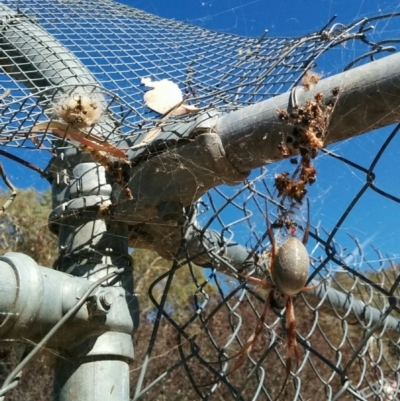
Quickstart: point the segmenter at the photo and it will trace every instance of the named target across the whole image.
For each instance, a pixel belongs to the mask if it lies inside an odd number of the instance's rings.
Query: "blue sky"
[[[285,0],[278,2],[274,2],[266,0],[211,0],[207,1],[199,0],[136,0],[124,0],[120,2],[166,18],[180,20],[209,29],[241,35],[257,37],[267,28],[270,36],[300,36],[312,31],[320,29],[334,14],[338,14],[338,21],[346,24],[358,18],[392,12],[399,9],[399,1],[353,0],[348,1],[338,0],[303,0],[299,1],[291,0]]]

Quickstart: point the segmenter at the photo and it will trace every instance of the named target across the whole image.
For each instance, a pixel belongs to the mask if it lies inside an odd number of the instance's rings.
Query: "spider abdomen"
[[[307,280],[309,272],[309,256],[306,248],[300,240],[294,237],[292,237],[285,241],[282,246],[278,249],[272,271],[272,278],[277,290],[283,294],[289,296],[293,296],[300,292]]]

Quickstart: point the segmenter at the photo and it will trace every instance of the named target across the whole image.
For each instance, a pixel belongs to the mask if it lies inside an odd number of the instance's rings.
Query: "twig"
[[[11,204],[17,195],[17,190],[9,180],[6,175],[5,171],[2,164],[0,162],[0,175],[4,182],[8,187],[11,190],[11,194],[9,198],[0,209],[0,216],[4,214],[6,210]]]
[[[46,172],[39,167],[31,163],[12,154],[0,149],[0,155],[4,156],[16,162],[21,164],[26,167],[38,173],[43,177],[44,177],[46,176]]]

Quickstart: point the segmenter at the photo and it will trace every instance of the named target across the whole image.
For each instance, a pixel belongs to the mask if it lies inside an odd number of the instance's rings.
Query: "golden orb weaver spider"
[[[309,287],[305,287],[308,278],[309,272],[310,259],[306,247],[308,241],[310,225],[309,208],[309,204],[307,201],[308,215],[308,221],[301,241],[293,235],[296,233],[293,225],[290,229],[291,236],[278,248],[274,235],[273,228],[267,216],[267,235],[269,238],[271,246],[269,253],[269,261],[267,271],[271,276],[272,282],[249,276],[243,276],[248,282],[263,286],[272,289],[265,301],[261,315],[253,333],[243,346],[239,353],[232,358],[239,357],[232,369],[229,370],[226,376],[237,370],[242,364],[251,351],[257,339],[263,328],[266,318],[267,313],[274,301],[275,297],[280,296],[285,298],[286,312],[287,347],[286,370],[286,376],[281,389],[276,399],[279,398],[285,386],[291,371],[293,353],[298,364],[300,360],[300,356],[296,336],[296,323],[292,298],[301,292],[312,290],[316,288],[315,286]]]

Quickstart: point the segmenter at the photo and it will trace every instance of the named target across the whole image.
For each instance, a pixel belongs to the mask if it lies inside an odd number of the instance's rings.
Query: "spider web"
[[[81,59],[102,85],[99,90],[105,98],[112,114],[122,121],[121,127],[112,130],[116,137],[109,136],[115,144],[128,138],[134,146],[159,117],[144,107],[140,79],[148,75],[155,79],[169,78],[181,84],[189,93],[192,86],[197,89],[189,101],[200,107],[206,107],[212,102],[220,111],[228,112],[287,91],[299,81],[304,70],[304,63],[296,65],[296,56],[287,70],[270,70],[264,82],[259,80],[262,70],[253,66],[262,61],[270,68],[270,52],[282,51],[293,43],[292,39],[257,36],[250,39],[205,31],[206,23],[229,14],[236,22],[226,21],[220,32],[233,31],[246,20],[245,34],[253,34],[252,17],[246,12],[250,7],[258,8],[260,2],[241,2],[237,8],[222,4],[206,17],[190,18],[190,22],[202,28],[163,21],[151,16],[106,2],[89,17],[68,0],[55,4],[41,1],[18,5],[29,18],[38,18],[42,26]],[[356,298],[381,311],[388,310],[388,292],[396,276],[399,253],[397,243],[399,222],[397,172],[399,137],[391,127],[331,146],[314,160],[319,176],[307,195],[310,201],[312,233],[308,248],[312,257],[312,273],[319,279],[328,279],[344,293],[359,292]],[[224,371],[226,345],[236,341],[237,329],[243,344],[251,333],[254,323],[243,324],[239,318],[249,311],[234,298],[236,294],[250,306],[253,314],[260,314],[265,295],[261,289],[241,288],[237,281],[218,274],[218,255],[214,255],[212,268],[204,282],[194,281],[197,287],[195,299],[196,318],[215,350],[214,355],[195,354],[191,340],[181,349],[188,362],[181,362],[200,398],[209,399],[224,391],[236,399],[276,395],[275,382],[269,376],[261,379],[253,375],[248,385],[249,395],[241,395],[240,385],[244,377],[234,376],[227,381],[219,375]],[[268,240],[256,245],[266,231],[266,220],[275,221],[281,210],[275,206],[279,201],[273,188],[275,175],[295,168],[290,161],[283,161],[252,172],[245,185],[221,186],[206,193],[198,205],[198,224],[220,234],[228,246],[233,241],[261,253],[270,249]],[[31,123],[47,120],[43,111],[65,88],[44,90],[36,98],[22,85],[3,74],[2,88],[11,88],[10,99],[6,99],[2,115],[4,128],[1,134],[9,139],[7,147],[30,148],[37,152],[36,145],[28,140]],[[338,363],[334,353],[318,355],[319,343],[328,330],[317,318],[324,313],[305,295],[307,308],[298,314],[299,333],[304,338],[305,362],[293,379],[295,386],[302,382],[305,394],[309,391],[305,383],[310,374],[304,366],[307,362],[324,377],[318,379],[319,391],[329,393],[330,398],[342,388],[337,380],[332,386],[320,364],[325,363],[331,374]],[[284,375],[285,353],[279,319],[272,312],[267,323],[270,331],[262,340],[264,346],[253,353],[254,365],[265,359],[261,374],[273,366]],[[356,41],[344,41],[317,59],[314,69],[326,76],[338,72],[367,50]],[[352,394],[373,387],[380,364],[373,351],[359,360],[374,366],[363,375],[355,369],[352,378]],[[395,17],[376,22],[370,39],[376,42],[399,36]],[[357,356],[359,342],[354,339],[354,332],[347,327],[347,314],[334,312],[350,348],[339,347],[339,354]],[[149,29],[149,38],[146,43],[134,42],[135,59],[124,50],[135,32],[129,24],[129,19],[140,16],[142,23],[136,29]],[[170,311],[153,296],[153,301],[181,338],[190,338],[185,324],[174,322],[174,311]],[[212,373],[211,381],[218,377],[223,384],[218,388],[201,386],[208,381],[191,374],[192,363],[200,363]],[[218,319],[212,317],[223,307],[229,315],[218,318],[230,327],[229,333],[220,337],[212,326]],[[292,208],[284,205],[294,212],[293,217],[300,233],[308,217],[305,207]],[[203,288],[207,280],[213,280],[219,288],[219,295],[207,306],[207,292]],[[298,56],[308,54],[310,60],[322,51],[318,43],[310,41],[309,47],[298,47]],[[397,378],[389,356],[385,355],[388,360],[382,377],[393,383]],[[378,347],[384,348],[388,341],[395,346],[399,339],[395,336],[387,338],[377,334],[373,338]],[[366,180],[367,173],[378,154],[377,163],[373,170],[374,183],[382,192],[373,191]],[[111,32],[100,24],[111,11],[118,22]],[[308,6],[293,6],[295,18],[286,13],[284,21],[299,20]],[[360,321],[362,336],[367,342],[373,323]],[[329,2],[328,16],[308,32],[318,31],[330,17],[333,4]],[[289,233],[279,228],[276,233],[278,243],[284,242]],[[188,59],[192,60],[196,74],[203,74],[199,80],[186,68]],[[55,139],[48,134],[43,137],[43,144],[52,148]],[[302,319],[309,318],[314,313],[313,327],[303,327]],[[78,37],[71,21],[85,28],[84,34]],[[369,281],[372,273],[381,279],[375,287]],[[202,2],[202,7],[216,8],[217,2]],[[119,60],[114,71],[107,67],[114,58]],[[352,20],[368,15],[361,8]],[[305,30],[294,27],[290,34],[304,34]],[[124,44],[116,50],[111,46],[121,39]],[[225,61],[228,51],[232,54],[233,65]],[[295,390],[290,389],[287,398],[296,399]],[[158,390],[155,377],[149,392]],[[375,291],[377,295],[368,299],[364,287],[371,293]],[[234,355],[240,348],[233,346],[228,355]],[[167,42],[162,28],[170,29]],[[154,280],[153,290],[165,277]],[[207,350],[209,345],[198,342],[199,347]],[[343,378],[338,367],[335,380]],[[184,122],[190,123],[194,117],[184,117]],[[16,2],[4,2],[16,9]],[[219,370],[212,364],[219,358]],[[63,18],[53,18],[57,10]],[[270,202],[267,215],[265,201]],[[347,211],[347,219],[340,220]],[[256,48],[261,43],[261,54]],[[20,132],[29,134],[17,137]]]

